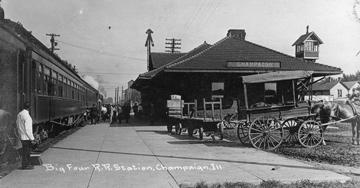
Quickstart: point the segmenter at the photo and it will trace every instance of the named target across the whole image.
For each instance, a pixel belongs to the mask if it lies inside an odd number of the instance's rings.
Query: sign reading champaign
[[[232,68],[279,68],[281,67],[281,63],[279,62],[258,62],[242,61],[240,62],[227,62],[227,67]]]

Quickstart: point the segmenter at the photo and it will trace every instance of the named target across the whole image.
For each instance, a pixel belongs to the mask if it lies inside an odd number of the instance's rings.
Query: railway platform
[[[88,187],[92,188],[103,187],[149,187],[160,188],[177,187],[181,184],[194,184],[201,181],[209,183],[244,181],[257,184],[264,180],[278,180],[286,183],[308,179],[314,181],[345,181],[350,179],[349,177],[326,170],[322,170],[302,162],[252,148],[243,147],[236,143],[224,140],[213,142],[211,137],[204,137],[203,141],[193,137],[188,137],[185,133],[181,135],[169,135],[164,124],[159,123],[149,127],[149,122],[131,119],[131,124],[124,123],[111,125],[107,122],[94,125],[87,125],[65,139],[59,142],[40,155],[44,165],[36,166],[34,170],[15,170],[0,180],[0,188],[29,187]]]

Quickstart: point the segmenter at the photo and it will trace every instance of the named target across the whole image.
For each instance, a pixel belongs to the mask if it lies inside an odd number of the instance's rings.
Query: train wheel
[[[283,141],[287,143],[293,143],[298,142],[298,129],[299,127],[297,125],[298,123],[295,118],[289,118],[291,119],[286,119],[282,124],[284,130]]]
[[[249,125],[246,123],[242,123],[244,122],[238,124],[237,132],[237,135],[240,141],[243,145],[248,145],[250,144],[249,135]]]
[[[320,126],[320,123],[317,122],[313,120],[309,120],[302,123],[298,131],[298,135],[299,141],[304,147],[311,148],[318,146],[323,140],[323,133]]]
[[[203,134],[204,130],[203,127],[200,127],[199,130],[199,137],[201,141],[203,138]]]
[[[250,124],[249,131],[249,138],[252,145],[256,148],[267,150],[273,150],[280,146],[281,142],[282,144],[283,139],[281,135],[285,135],[284,134],[283,128],[280,122],[275,118],[271,116],[264,116],[256,119]]]

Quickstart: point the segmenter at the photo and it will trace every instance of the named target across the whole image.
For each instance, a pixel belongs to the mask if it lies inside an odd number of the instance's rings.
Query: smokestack
[[[228,36],[236,38],[243,40],[245,40],[246,33],[245,30],[241,29],[232,29],[228,30],[227,36]]]

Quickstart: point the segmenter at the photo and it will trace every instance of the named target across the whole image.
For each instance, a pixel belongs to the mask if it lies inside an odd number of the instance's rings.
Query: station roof
[[[177,59],[187,53],[174,53],[156,52],[152,52],[151,55],[151,59],[153,67],[154,68],[156,69],[165,65],[169,63],[170,62],[175,61],[173,60]]]
[[[321,76],[341,74],[342,70],[339,68],[317,63],[304,61],[294,57],[274,50],[245,40],[229,34],[228,36],[224,38],[212,45],[205,43],[199,46],[193,50],[170,62],[154,70],[139,75],[136,82],[142,79],[151,79],[166,72],[196,72],[219,73],[236,73],[251,74],[278,71],[296,71],[300,70],[305,71],[313,71],[313,77]]]

